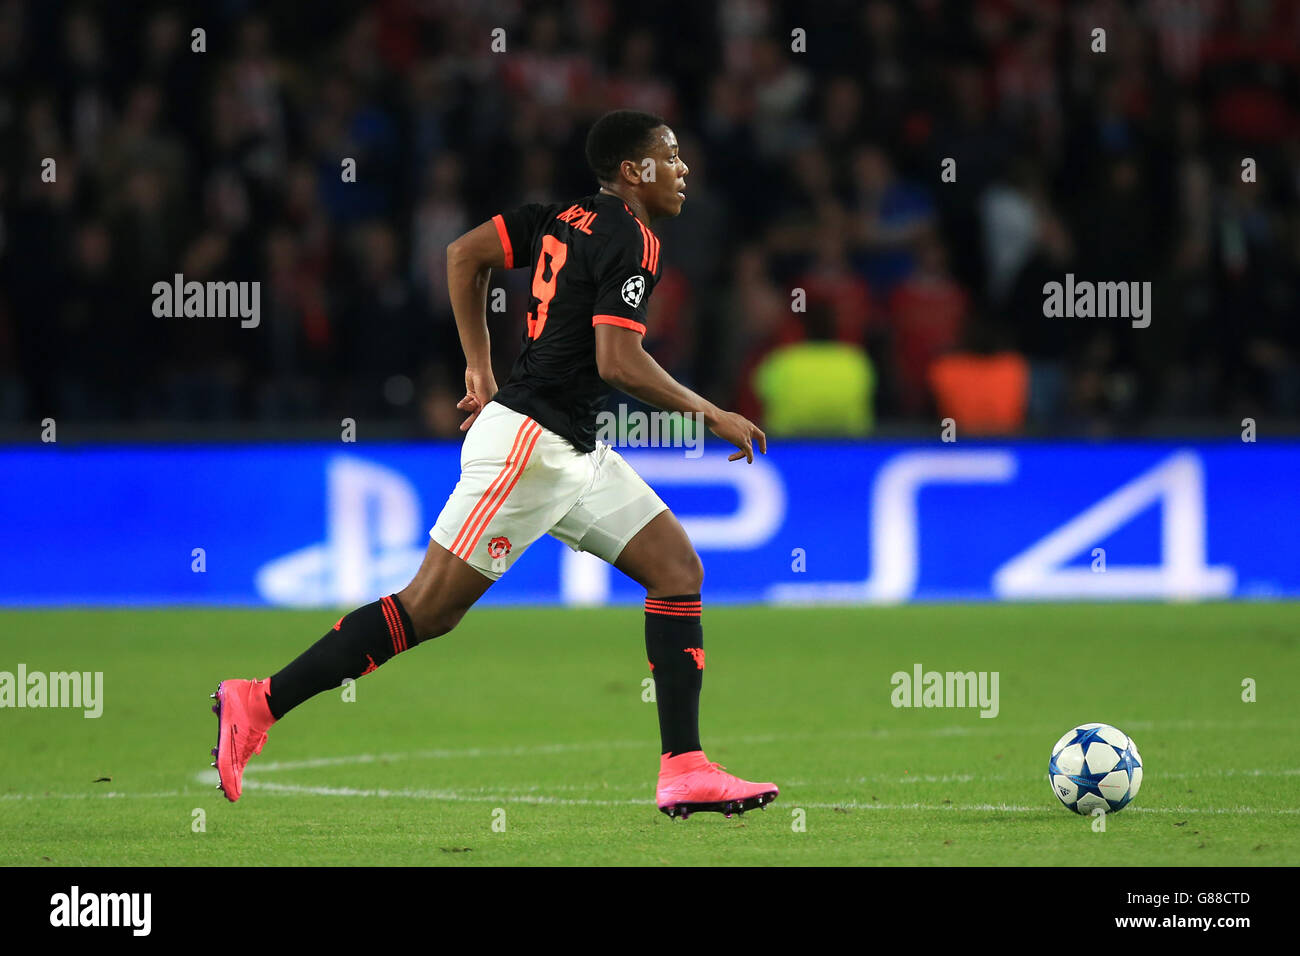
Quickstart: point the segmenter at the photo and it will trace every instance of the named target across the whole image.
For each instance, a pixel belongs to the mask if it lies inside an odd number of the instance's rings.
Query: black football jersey
[[[631,213],[624,201],[609,194],[596,194],[569,204],[528,204],[492,218],[505,251],[506,268],[530,268],[532,277],[523,348],[508,379],[495,396],[496,401],[531,418],[571,442],[581,452],[595,449],[596,418],[610,390],[597,372],[594,327],[599,324],[613,324],[645,335],[648,299],[659,276],[659,239]]]

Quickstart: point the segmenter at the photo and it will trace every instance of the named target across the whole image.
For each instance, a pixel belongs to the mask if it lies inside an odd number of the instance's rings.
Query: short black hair
[[[666,123],[662,117],[649,113],[632,110],[615,110],[605,114],[592,125],[586,140],[585,151],[588,164],[600,182],[611,182],[617,178],[619,166],[624,160],[631,159],[639,162],[651,141],[651,131]]]

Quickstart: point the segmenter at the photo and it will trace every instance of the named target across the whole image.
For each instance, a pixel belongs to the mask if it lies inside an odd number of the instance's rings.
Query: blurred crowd
[[[791,381],[771,371],[773,356],[815,339],[861,365],[853,389],[823,399],[869,405],[848,427],[930,421],[987,386],[1016,392],[1004,426],[1049,432],[1138,428],[1175,419],[1300,418],[1300,4],[1286,0],[844,0],[639,4],[586,0],[549,4],[507,0],[223,0],[200,4],[0,1],[0,423],[53,417],[88,422],[309,422],[351,417],[403,422],[420,434],[456,435],[464,368],[445,286],[445,245],[491,215],[525,201],[566,201],[596,191],[581,150],[589,122],[612,107],[657,111],[675,128],[691,171],[684,215],[660,225],[664,273],[652,300],[647,347],[671,373],[714,400],[765,421]],[[1139,330],[1123,319],[1045,318],[1042,285],[1070,273],[1083,280],[1152,282],[1152,324]],[[261,325],[247,330],[236,320],[154,317],[152,286],[178,273],[187,280],[260,281]],[[509,308],[489,315],[499,382],[519,349],[528,270],[495,275]],[[356,160],[356,182],[340,176],[346,158]]]

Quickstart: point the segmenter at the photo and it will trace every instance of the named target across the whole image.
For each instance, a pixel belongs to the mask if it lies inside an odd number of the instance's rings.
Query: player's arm
[[[466,362],[466,394],[456,407],[471,414],[460,426],[462,431],[467,430],[485,405],[490,402],[497,390],[491,364],[490,340],[486,316],[486,303],[491,269],[507,267],[507,254],[494,221],[488,221],[462,235],[447,247],[447,277],[450,300]]]
[[[596,353],[598,372],[606,383],[652,406],[669,411],[702,415],[705,423],[714,434],[741,449],[728,458],[733,461],[743,457],[749,462],[753,462],[753,443],[757,441],[760,452],[766,453],[766,435],[755,425],[741,415],[723,410],[679,383],[670,375],[644,350],[640,331],[615,324],[595,324]]]

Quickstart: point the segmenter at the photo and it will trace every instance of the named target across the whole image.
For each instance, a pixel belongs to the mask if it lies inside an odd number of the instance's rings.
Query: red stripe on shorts
[[[495,501],[491,506],[491,510],[485,515],[467,543],[461,556],[467,560],[485,532],[490,523],[517,483],[542,432],[542,427],[529,419],[529,424],[535,426],[530,431],[527,439],[528,443],[521,453],[509,485],[499,492]]]
[[[464,538],[480,513],[484,509],[500,484],[505,481],[513,466],[513,458],[521,443],[532,420],[527,418],[520,426],[516,434],[514,443],[504,465],[498,475],[489,486],[487,490],[475,505],[456,537],[450,550],[454,553],[459,555]]]

